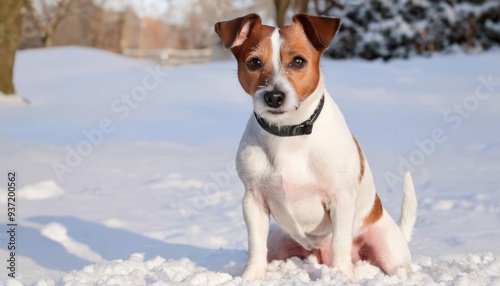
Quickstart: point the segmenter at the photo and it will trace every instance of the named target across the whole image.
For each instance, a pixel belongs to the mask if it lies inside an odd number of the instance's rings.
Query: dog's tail
[[[416,221],[417,213],[417,200],[414,186],[412,178],[410,172],[406,172],[404,177],[403,188],[403,199],[401,211],[401,216],[398,224],[407,242],[411,240],[412,236],[413,228]]]

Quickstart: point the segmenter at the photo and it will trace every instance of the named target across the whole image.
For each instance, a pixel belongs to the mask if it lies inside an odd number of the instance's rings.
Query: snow
[[[214,272],[198,266],[188,259],[168,260],[158,256],[146,261],[143,254],[135,253],[127,259],[122,259],[97,263],[87,266],[80,271],[74,271],[65,276],[61,282],[67,285],[256,285],[256,283],[244,281],[239,277],[235,277],[223,272]],[[463,257],[451,257],[435,260],[428,257],[422,259],[422,265],[411,279],[400,279],[395,276],[384,275],[379,268],[372,266],[366,262],[359,262],[355,268],[356,279],[364,285],[498,285],[500,281],[498,274],[500,270],[500,260],[491,254],[476,254]],[[335,271],[326,266],[318,264],[314,259],[304,260],[293,258],[286,261],[275,261],[269,264],[266,276],[266,285],[326,285],[346,285],[346,277],[331,275]]]
[[[32,200],[41,200],[58,197],[64,195],[64,190],[60,187],[58,185],[55,181],[51,180],[40,182],[35,184],[26,186],[18,190],[17,194],[21,199]]]
[[[17,94],[12,94],[6,95],[2,92],[0,92],[0,104],[13,104],[11,105],[25,104],[27,103],[22,97]]]
[[[485,26],[489,29],[496,32],[496,33],[500,34],[500,22],[497,22],[495,23],[489,19],[485,21]]]
[[[16,60],[16,89],[30,104],[0,103],[0,174],[17,171],[18,273],[16,280],[7,280],[5,267],[0,272],[0,282],[46,285],[140,285],[144,284],[165,285],[260,285],[242,281],[240,277],[246,263],[247,237],[241,211],[242,186],[235,173],[234,158],[239,140],[251,111],[251,102],[238,83],[235,62],[230,61],[165,69],[95,49],[66,47],[20,51]],[[324,58],[322,64],[328,89],[340,107],[369,160],[382,203],[394,218],[398,219],[402,194],[401,178],[408,168],[412,171],[419,202],[418,218],[411,246],[416,274],[407,279],[387,276],[364,261],[356,265],[355,274],[361,285],[500,285],[500,219],[500,134],[497,127],[500,105],[500,76],[497,65],[500,55],[498,51],[477,55],[460,54],[389,62],[335,61]],[[264,285],[343,285],[347,278],[311,259],[294,259],[270,262]],[[8,257],[3,230],[0,242],[0,259]],[[7,194],[6,175],[0,175],[0,193]],[[0,205],[5,206],[7,195],[1,195]],[[0,223],[5,226],[6,218],[3,214]]]
[[[109,285],[141,285],[150,284],[169,285],[177,283],[181,283],[187,285],[217,285],[233,279],[229,274],[223,273],[210,272],[187,259],[171,260],[166,261],[164,258],[156,257],[150,260],[144,261],[144,255],[136,253],[126,260],[116,260],[104,263],[100,263],[88,266],[81,271],[77,272],[73,272],[63,278],[63,282],[69,285],[87,284],[88,285],[102,284]]]
[[[44,236],[52,240],[61,244],[65,248],[67,252],[83,259],[90,261],[97,261],[102,260],[101,256],[97,253],[93,252],[87,245],[75,241],[67,235],[67,230],[65,226],[59,223],[50,223],[42,228],[41,233]]]

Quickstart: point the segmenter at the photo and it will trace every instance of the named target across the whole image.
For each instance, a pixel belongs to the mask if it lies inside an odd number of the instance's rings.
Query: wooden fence
[[[187,50],[171,49],[149,50],[127,49],[122,52],[126,56],[142,59],[150,60],[162,65],[169,65],[174,66],[186,64],[190,64],[207,62],[211,61],[212,57],[212,49],[208,48],[204,49],[195,49]]]

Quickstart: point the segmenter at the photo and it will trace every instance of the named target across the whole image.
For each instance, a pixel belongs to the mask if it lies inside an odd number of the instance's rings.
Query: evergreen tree
[[[447,52],[460,48],[466,51],[485,50],[500,44],[500,0],[460,0],[456,1],[430,0],[362,0],[356,3],[347,2],[342,10],[337,9],[332,11],[332,16],[341,17],[343,24],[330,49],[329,55],[336,58],[360,57],[367,59],[373,59],[382,58],[386,60],[392,58],[406,58],[414,54],[427,54],[438,51]]]

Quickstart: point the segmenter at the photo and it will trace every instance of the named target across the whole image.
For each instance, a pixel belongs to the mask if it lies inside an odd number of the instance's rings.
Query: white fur
[[[280,38],[279,28],[275,28],[271,36],[272,50],[273,48],[272,54],[272,58],[273,66],[277,68],[273,71],[275,72],[275,76],[277,75],[280,69],[279,68],[281,66],[280,61],[281,63],[280,54],[281,46],[283,41],[281,37]]]
[[[411,258],[407,243],[415,220],[416,200],[411,179],[408,174],[405,180],[405,198],[402,217],[399,228],[385,210],[379,221],[369,231],[362,227],[364,219],[372,209],[376,193],[371,171],[366,159],[363,179],[359,183],[360,165],[358,151],[349,129],[341,112],[326,90],[321,76],[316,90],[303,101],[299,102],[297,95],[282,72],[279,61],[273,56],[275,67],[273,81],[258,91],[254,98],[254,111],[268,121],[280,125],[290,125],[302,122],[309,118],[319,103],[321,96],[325,95],[325,103],[321,113],[314,125],[312,134],[292,137],[280,137],[270,134],[260,127],[253,115],[250,117],[240,143],[236,161],[238,174],[244,185],[246,190],[243,206],[244,215],[248,230],[249,248],[249,259],[247,267],[243,275],[244,279],[259,279],[265,276],[267,264],[266,256],[267,252],[266,240],[269,232],[269,220],[271,214],[281,228],[306,249],[318,248],[330,239],[333,258],[332,265],[354,281],[351,253],[354,237],[365,234],[368,240],[376,244],[379,236],[390,237],[391,243],[390,247],[381,249],[382,255],[387,256],[386,269],[395,274],[400,267],[411,273]],[[262,97],[265,91],[274,89],[277,85],[287,94],[283,108],[284,114],[271,114]],[[273,55],[280,49],[281,41],[276,38],[278,28],[272,36]]]
[[[398,224],[405,237],[406,241],[409,242],[412,237],[413,227],[416,221],[417,200],[415,192],[414,186],[410,172],[406,172],[404,179],[403,191],[404,193],[403,201],[400,220]]]
[[[262,117],[272,124],[278,125],[295,124],[290,122],[300,123],[301,121],[296,121],[303,117],[298,115],[292,111],[297,111],[301,104],[299,101],[297,94],[290,83],[287,79],[284,71],[281,66],[280,52],[283,40],[280,36],[279,32],[279,28],[275,28],[271,36],[273,71],[272,81],[267,84],[267,86],[262,87],[258,90],[253,98],[254,108],[255,113],[259,116]],[[269,113],[269,111],[276,111],[276,109],[268,107],[264,99],[264,94],[267,92],[276,89],[283,91],[286,95],[284,103],[278,110],[286,113],[278,115]],[[306,107],[302,111],[307,112]],[[307,119],[310,115],[302,120],[303,121]]]

